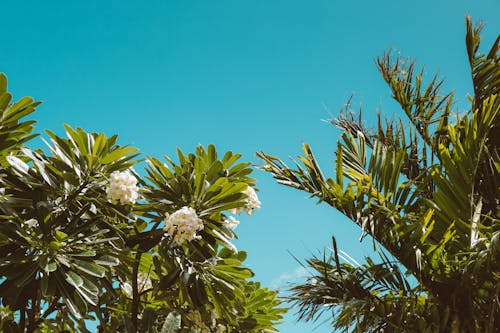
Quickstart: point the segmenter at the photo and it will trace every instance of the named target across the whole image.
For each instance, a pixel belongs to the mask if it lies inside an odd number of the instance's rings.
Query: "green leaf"
[[[180,276],[181,272],[181,269],[177,267],[173,268],[175,269],[170,270],[167,275],[161,277],[159,283],[159,289],[162,290],[167,290],[171,288],[178,280]]]
[[[73,259],[72,262],[75,267],[81,271],[93,276],[100,278],[103,278],[105,275],[106,269],[94,263],[76,259]]]
[[[155,325],[156,315],[156,311],[151,307],[147,307],[143,310],[141,323],[142,331],[142,332],[149,333],[157,333],[157,331]]]
[[[167,316],[167,317],[164,323],[160,332],[161,333],[175,333],[179,332],[181,323],[181,316],[178,314],[174,312],[170,312]]]
[[[68,271],[65,275],[66,277],[66,281],[73,286],[78,289],[79,288],[83,285],[83,280],[79,275],[72,271]]]
[[[128,147],[124,147],[122,148],[118,148],[114,150],[103,158],[102,157],[101,163],[106,164],[114,163],[115,162],[121,159],[130,154],[137,152],[137,148]]]
[[[3,93],[7,91],[8,81],[6,75],[4,73],[0,73],[0,93]]]
[[[105,266],[115,266],[119,265],[120,261],[118,258],[110,256],[111,255],[104,255],[94,260],[94,263],[97,264]]]
[[[236,278],[242,279],[246,279],[250,278],[254,275],[250,269],[240,267],[236,267],[225,265],[217,265],[216,267],[216,271],[220,273],[226,274]]]
[[[103,150],[106,146],[107,141],[106,136],[102,133],[100,134],[99,134],[95,140],[92,150],[92,155],[97,157],[100,156]]]
[[[24,162],[19,158],[15,156],[7,156],[6,158],[7,160],[13,168],[21,174],[27,174],[30,168],[29,165]]]
[[[53,272],[57,270],[57,263],[55,262],[51,262],[47,263],[47,264],[44,269],[47,274],[51,272]]]
[[[65,233],[61,231],[57,230],[56,230],[55,234],[55,238],[59,241],[65,241],[63,240],[67,239],[68,235]]]
[[[0,93],[0,110],[4,110],[9,104],[12,98],[12,95],[9,93]]]

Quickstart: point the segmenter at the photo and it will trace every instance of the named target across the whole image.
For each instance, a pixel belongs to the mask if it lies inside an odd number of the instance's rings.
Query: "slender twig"
[[[27,332],[29,333],[33,333],[38,328],[39,324],[36,318],[37,314],[40,312],[39,308],[39,304],[37,300],[39,286],[38,282],[34,288],[31,300],[31,307],[28,311],[28,323]]]
[[[26,308],[22,308],[21,310],[20,308],[20,317],[19,328],[21,332],[24,332],[25,328],[26,314]]]
[[[107,320],[106,319],[103,315],[103,313],[101,310],[101,302],[100,298],[99,298],[96,311],[96,314],[98,318],[100,324],[99,327],[99,333],[105,333],[106,331],[106,324]]]
[[[37,327],[38,325],[36,319],[37,306],[36,299],[32,299],[31,302],[31,306],[29,310],[28,311],[28,322],[27,333],[33,333]]]
[[[131,319],[133,326],[134,333],[138,332],[138,314],[140,298],[137,281],[140,261],[143,252],[139,249],[136,254],[136,257],[134,263],[132,275],[132,294],[131,315]]]
[[[50,305],[40,318],[37,320],[37,324],[39,324],[52,313],[58,310],[58,305],[57,300],[54,300],[54,302],[50,304]]]

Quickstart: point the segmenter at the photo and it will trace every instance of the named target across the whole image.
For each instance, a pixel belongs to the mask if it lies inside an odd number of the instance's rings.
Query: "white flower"
[[[33,228],[37,226],[38,225],[38,221],[35,219],[30,219],[24,222],[24,224],[29,228]]]
[[[108,198],[112,200],[117,200],[124,204],[133,204],[137,201],[138,197],[138,191],[137,180],[129,170],[121,172],[115,170],[110,176],[110,180],[109,185],[106,191]]]
[[[226,226],[232,230],[237,229],[235,228],[241,223],[232,216],[228,216],[223,222]]]
[[[248,186],[243,192],[247,197],[245,200],[245,206],[243,207],[231,209],[228,211],[235,214],[239,214],[244,210],[248,215],[252,215],[253,211],[261,208],[261,203],[258,198],[256,191],[250,186]]]
[[[165,213],[165,224],[164,228],[165,232],[169,234],[172,238],[175,245],[180,246],[187,241],[191,241],[195,239],[201,239],[201,236],[197,235],[196,232],[204,228],[203,222],[198,216],[196,212],[193,208],[185,206],[170,215]]]
[[[225,333],[226,331],[226,327],[224,325],[218,324],[217,326],[216,333]]]

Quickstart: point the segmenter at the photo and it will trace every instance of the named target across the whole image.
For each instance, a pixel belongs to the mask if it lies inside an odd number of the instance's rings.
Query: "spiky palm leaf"
[[[453,123],[450,118],[453,94],[439,93],[442,82],[435,75],[428,85],[423,85],[423,70],[416,74],[415,63],[392,58],[390,54],[385,54],[377,62],[380,71],[408,120],[384,123],[379,119],[378,130],[373,134],[348,110],[331,122],[345,131],[338,145],[334,179],[325,177],[308,145],[303,146],[303,154],[291,169],[279,158],[263,153],[258,154],[266,164],[262,168],[271,173],[278,182],[304,191],[336,208],[360,226],[363,234],[368,234],[381,244],[416,281],[415,289],[408,289],[403,282],[393,290],[381,293],[378,286],[383,278],[368,272],[383,270],[393,272],[384,257],[379,265],[369,260],[359,268],[335,260],[315,258],[308,262],[322,283],[314,285],[310,282],[294,287],[291,298],[299,307],[300,319],[317,319],[318,303],[334,309],[334,327],[362,331],[376,331],[413,332],[417,331],[442,332],[452,331],[491,332],[500,324],[499,279],[498,261],[499,255],[499,142],[495,133],[500,120],[500,104],[497,95],[500,85],[499,38],[487,55],[478,54],[480,26],[474,29],[468,17],[466,43],[470,61],[475,94],[470,111]],[[398,305],[382,317],[377,310],[377,304],[387,302]]]

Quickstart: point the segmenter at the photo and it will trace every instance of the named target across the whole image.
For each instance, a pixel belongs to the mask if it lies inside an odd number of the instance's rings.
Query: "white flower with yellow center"
[[[197,235],[197,231],[201,231],[204,227],[202,219],[199,218],[196,212],[193,208],[185,206],[170,215],[167,213],[164,220],[165,222],[164,231],[172,238],[173,242],[176,246],[180,246],[187,241],[191,241],[195,239],[201,239],[201,236]]]
[[[109,199],[119,201],[123,204],[135,204],[138,198],[138,193],[139,189],[137,185],[137,180],[131,172],[127,170],[128,171],[115,171],[110,175],[110,179],[108,187],[106,190],[107,195]]]

